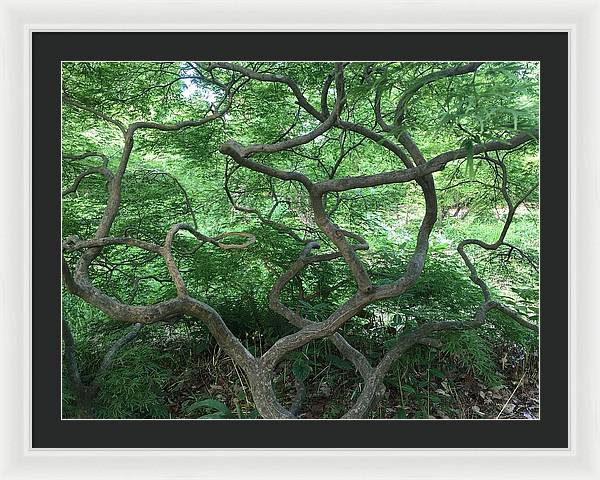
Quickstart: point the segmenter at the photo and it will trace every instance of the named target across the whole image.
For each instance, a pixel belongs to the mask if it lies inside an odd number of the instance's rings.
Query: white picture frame
[[[600,6],[595,0],[510,0],[473,3],[466,0],[438,0],[386,2],[382,0],[333,2],[313,0],[286,4],[276,0],[258,0],[244,4],[232,0],[207,2],[108,0],[101,2],[56,0],[0,1],[0,90],[2,110],[0,129],[0,144],[3,148],[0,188],[1,227],[0,232],[0,296],[2,393],[0,397],[0,477],[4,479],[135,478],[289,478],[441,478],[450,479],[559,478],[600,479],[600,391],[598,387],[600,360],[596,352],[600,327],[594,315],[600,265],[600,244],[597,218],[600,196],[600,169],[595,146],[598,128],[600,61]],[[32,31],[63,31],[549,31],[566,31],[570,39],[570,106],[569,159],[565,159],[565,176],[569,177],[570,199],[569,264],[570,382],[570,447],[562,450],[410,450],[309,450],[225,450],[47,450],[31,448],[30,396],[31,254],[31,134],[30,60]]]

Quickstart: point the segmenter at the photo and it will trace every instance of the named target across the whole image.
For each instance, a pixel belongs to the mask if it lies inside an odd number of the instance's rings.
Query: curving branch
[[[106,237],[88,240],[80,240],[77,236],[69,237],[63,242],[63,250],[67,252],[71,252],[79,250],[84,250],[96,247],[102,247],[110,245],[125,245],[142,249],[151,252],[161,254],[162,250],[161,246],[141,240],[129,237]]]
[[[489,303],[491,307],[503,313],[508,316],[522,326],[530,330],[535,332],[539,332],[539,326],[533,323],[529,322],[522,318],[520,314],[513,309],[497,301],[493,301]]]
[[[268,216],[263,215],[258,208],[252,208],[241,205],[235,200],[229,187],[229,183],[231,178],[231,175],[226,167],[225,174],[224,189],[229,202],[234,209],[240,212],[247,213],[255,215],[259,222],[272,228],[279,232],[289,236],[299,243],[304,244],[308,242],[301,237],[290,227],[282,223],[274,221]],[[274,206],[274,208],[277,206],[277,202]]]
[[[389,184],[409,182],[444,169],[449,162],[468,157],[468,152],[466,148],[461,148],[438,155],[424,164],[402,170],[391,171],[377,174],[343,178],[323,181],[313,185],[315,189],[322,192],[337,191],[345,191],[360,188],[365,188]],[[475,156],[484,152],[507,151],[513,150],[537,139],[537,133],[521,133],[508,140],[496,140],[474,145],[473,150]]]
[[[231,140],[222,145],[220,149],[221,153],[228,155],[237,163],[252,170],[283,180],[294,180],[300,182],[308,189],[312,188],[312,183],[308,177],[298,172],[285,171],[264,165],[249,159],[252,154],[259,153],[273,153],[292,149],[295,147],[308,143],[320,136],[333,127],[338,118],[345,101],[343,70],[343,64],[336,64],[336,75],[335,73],[337,95],[336,102],[334,109],[328,117],[322,121],[322,123],[308,133],[272,144],[256,144],[247,146],[243,146],[235,141]]]
[[[92,157],[98,157],[102,159],[102,165],[98,167],[93,167],[86,170],[81,173],[75,178],[70,187],[69,187],[62,192],[62,197],[63,197],[76,192],[82,180],[88,176],[95,174],[100,174],[104,176],[109,185],[113,181],[114,175],[108,168],[109,158],[104,154],[97,152],[86,152],[79,154],[62,154],[62,158],[71,161],[77,161]]]
[[[152,171],[145,172],[144,176],[148,175],[148,176],[152,175],[155,179],[158,176],[164,176],[172,180],[178,188],[183,194],[188,211],[193,220],[194,228],[198,229],[198,224],[194,210],[192,206],[190,198],[186,190],[176,177],[167,172],[160,171],[156,170],[150,170]]]
[[[76,391],[82,390],[83,385],[76,357],[76,352],[74,339],[69,325],[64,315],[62,318],[62,327],[64,347],[64,354],[63,352],[64,361],[71,383]]]
[[[102,360],[100,367],[90,380],[83,382],[76,358],[76,347],[72,333],[68,321],[63,314],[62,322],[64,349],[64,361],[70,381],[76,397],[76,402],[81,416],[86,417],[94,417],[94,406],[100,387],[99,380],[110,368],[116,355],[128,344],[132,342],[138,335],[143,325],[138,323],[128,332],[112,343]]]
[[[394,120],[394,124],[397,126],[401,125],[404,118],[407,106],[410,101],[421,88],[429,84],[444,78],[462,75],[475,72],[484,62],[472,62],[467,64],[461,65],[448,69],[437,71],[419,78],[402,94],[395,111]]]
[[[279,75],[268,73],[260,73],[237,64],[226,62],[215,62],[207,64],[206,69],[211,72],[214,69],[220,69],[227,70],[239,73],[248,78],[253,80],[257,80],[265,82],[278,83],[285,84],[290,88],[297,100],[298,104],[312,115],[316,117],[320,117],[320,112],[311,105],[301,91],[297,84],[291,78]]]
[[[109,159],[106,155],[99,152],[85,152],[80,154],[67,154],[63,153],[62,158],[67,160],[74,161],[82,160],[88,158],[93,157],[97,157],[101,158],[103,162],[102,165],[107,168]]]
[[[87,177],[94,174],[100,174],[104,176],[109,184],[114,179],[112,172],[105,167],[95,167],[87,170],[79,174],[74,180],[70,187],[69,187],[62,192],[62,198],[72,193],[76,192],[82,180]]]
[[[534,331],[538,331],[539,327],[521,318],[517,312],[504,305],[497,301],[492,301],[491,297],[491,293],[485,281],[479,277],[477,270],[473,263],[465,251],[465,247],[469,245],[475,245],[486,250],[491,251],[497,250],[501,246],[505,244],[505,238],[512,222],[517,209],[521,203],[525,201],[529,196],[538,186],[537,184],[530,188],[522,198],[518,202],[513,203],[508,192],[508,174],[506,166],[502,161],[486,156],[486,160],[496,165],[500,169],[501,175],[501,182],[500,190],[505,201],[508,207],[508,212],[498,239],[493,243],[487,243],[477,239],[466,239],[461,241],[457,247],[458,252],[469,271],[471,281],[479,287],[483,294],[484,300],[489,307],[499,310],[507,315],[524,327]]]
[[[126,129],[124,123],[110,116],[95,108],[89,106],[84,103],[65,94],[62,95],[62,100],[64,104],[69,105],[88,112],[101,119],[115,126],[125,135]]]
[[[306,387],[304,383],[301,379],[295,376],[295,382],[296,394],[293,400],[289,410],[294,417],[298,417],[300,413],[302,405],[304,401],[306,394]]]
[[[141,323],[136,323],[130,331],[115,341],[111,346],[105,355],[100,366],[98,373],[97,378],[102,375],[110,368],[117,353],[126,345],[134,340],[138,335],[143,326]]]
[[[268,296],[270,308],[284,317],[293,325],[300,328],[313,325],[314,327],[315,323],[303,317],[289,307],[285,306],[281,300],[281,295],[284,287],[306,267],[310,264],[328,261],[341,257],[341,253],[335,252],[330,254],[312,255],[308,255],[315,249],[321,248],[317,242],[309,242],[303,250],[297,260],[290,266],[286,272],[278,278]],[[335,333],[331,338],[331,340],[343,356],[351,362],[363,377],[367,377],[370,373],[371,367],[367,359],[359,352],[352,347],[339,333]],[[367,249],[368,245],[365,243],[355,245],[354,249]],[[265,353],[264,357],[268,358]]]

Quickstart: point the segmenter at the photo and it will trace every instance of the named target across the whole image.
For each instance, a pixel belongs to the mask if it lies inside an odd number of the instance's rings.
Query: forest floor
[[[538,419],[540,407],[539,400],[539,381],[537,355],[530,359],[519,358],[513,351],[513,356],[504,354],[503,384],[490,388],[480,381],[471,373],[455,372],[446,378],[431,376],[427,381],[427,387],[417,389],[405,385],[403,389],[387,385],[386,395],[379,408],[374,414],[374,418],[443,419]],[[322,386],[311,393],[302,418],[322,418],[336,411],[331,405],[336,405],[336,395],[333,391],[340,392],[344,387],[339,385],[334,389],[323,389]],[[337,402],[338,406],[346,403],[341,397]],[[426,380],[426,372],[420,375]]]
[[[495,354],[502,380],[500,385],[489,387],[463,368],[449,365],[447,376],[443,377],[428,374],[427,370],[415,373],[419,386],[388,384],[385,396],[377,410],[373,412],[372,418],[409,419],[538,419],[540,412],[538,354],[526,355],[517,349],[506,349],[498,348]],[[176,374],[165,388],[164,393],[172,418],[198,418],[198,412],[190,410],[189,406],[199,399],[214,399],[227,405],[235,418],[256,418],[257,414],[252,403],[248,387],[241,373],[218,348],[212,352],[205,352],[196,359],[198,368],[182,370]],[[352,375],[337,375],[333,373],[321,375],[318,381],[307,382],[306,395],[300,417],[305,419],[340,418],[352,402],[348,392],[357,392],[356,378]],[[282,397],[290,401],[296,392],[289,376],[290,381],[280,382],[279,389]]]

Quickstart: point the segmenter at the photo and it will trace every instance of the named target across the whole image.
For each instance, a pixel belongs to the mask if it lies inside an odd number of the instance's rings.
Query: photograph
[[[261,60],[61,61],[61,239],[62,261],[61,418],[65,420],[332,420],[539,421],[545,413],[540,397],[540,358],[554,353],[540,350],[543,325],[540,316],[540,140],[540,61],[482,61],[476,58],[462,61],[273,61]]]

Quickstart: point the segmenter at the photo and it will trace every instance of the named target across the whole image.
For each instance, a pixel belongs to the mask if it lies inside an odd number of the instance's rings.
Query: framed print
[[[185,477],[202,463],[212,476],[239,475],[246,461],[264,475],[281,475],[288,465],[298,465],[293,474],[362,475],[372,467],[390,476],[405,461],[410,475],[471,477],[493,464],[492,478],[519,475],[553,477],[575,468],[581,478],[594,478],[598,473],[586,452],[598,443],[590,373],[594,327],[582,295],[594,282],[587,276],[596,258],[579,222],[594,202],[580,152],[591,146],[587,137],[573,137],[573,108],[589,83],[576,71],[591,39],[573,43],[597,11],[584,6],[561,28],[457,28],[354,28],[347,22],[323,28],[216,27],[111,29],[27,27],[22,62],[31,81],[22,92],[30,117],[7,95],[27,131],[27,149],[13,140],[15,158],[31,158],[15,169],[27,182],[8,185],[31,208],[31,224],[20,220],[31,243],[31,258],[22,244],[4,249],[30,259],[31,275],[23,273],[25,308],[17,306],[18,293],[6,297],[13,316],[28,319],[24,341],[25,423],[8,417],[20,446],[7,457],[7,468],[37,476],[45,464],[51,475],[60,476],[60,456],[70,458],[74,476],[86,475],[85,454],[108,474],[147,462],[135,475],[160,476],[175,457],[180,462],[172,475]],[[415,26],[425,11],[413,7]]]

